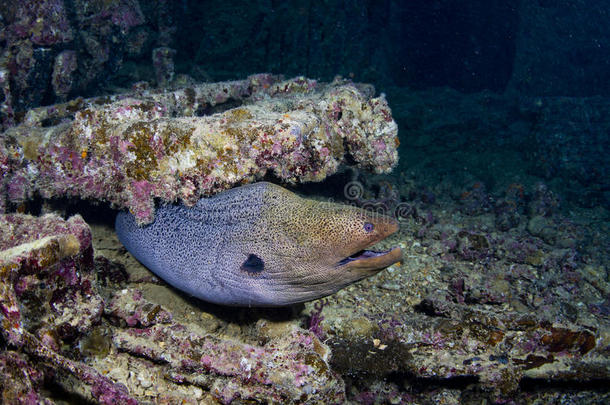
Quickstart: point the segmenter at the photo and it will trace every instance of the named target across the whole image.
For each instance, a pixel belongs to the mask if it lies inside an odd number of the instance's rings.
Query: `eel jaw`
[[[402,261],[403,257],[402,251],[400,247],[395,247],[389,250],[378,252],[379,251],[362,250],[337,262],[336,266],[355,273],[360,274],[362,278],[370,276],[382,270],[395,263]]]

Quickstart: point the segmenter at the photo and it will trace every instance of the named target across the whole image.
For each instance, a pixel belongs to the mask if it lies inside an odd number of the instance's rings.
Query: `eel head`
[[[302,198],[284,189],[272,187],[267,192],[275,194],[272,198],[267,197],[262,219],[264,229],[273,229],[272,244],[275,254],[267,255],[270,268],[283,269],[274,273],[274,281],[283,287],[273,289],[275,302],[293,303],[315,299],[331,294],[350,284],[375,274],[389,266],[402,260],[402,251],[398,246],[385,250],[369,250],[372,246],[399,230],[398,222],[394,218],[352,206]]]

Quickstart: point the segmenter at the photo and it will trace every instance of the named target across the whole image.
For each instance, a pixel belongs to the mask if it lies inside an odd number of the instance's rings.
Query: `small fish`
[[[123,245],[143,264],[174,287],[203,300],[223,305],[242,306],[282,306],[312,300],[329,295],[352,283],[375,274],[385,268],[403,259],[400,247],[381,252],[365,250],[398,230],[398,222],[392,218],[355,207],[303,198],[279,186],[264,181],[235,188],[201,200],[191,208],[180,205],[165,205],[157,210],[154,222],[144,227],[137,226],[134,216],[125,212],[119,213],[116,220],[116,232]]]

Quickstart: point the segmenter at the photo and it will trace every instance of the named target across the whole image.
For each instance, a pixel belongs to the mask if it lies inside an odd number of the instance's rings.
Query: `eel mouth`
[[[394,248],[384,251],[361,250],[337,262],[336,266],[338,267],[342,266],[349,270],[353,270],[364,273],[364,275],[370,275],[376,273],[397,262],[402,261],[403,255],[402,251],[400,247],[394,247]]]

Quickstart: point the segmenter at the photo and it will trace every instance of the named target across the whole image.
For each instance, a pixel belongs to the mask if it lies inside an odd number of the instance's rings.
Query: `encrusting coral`
[[[5,166],[2,186],[10,202],[21,202],[36,192],[46,198],[68,196],[108,201],[118,208],[128,208],[142,224],[154,219],[154,199],[158,198],[165,202],[180,200],[191,206],[201,198],[234,186],[255,181],[270,172],[278,179],[287,183],[318,181],[335,172],[349,154],[356,165],[377,172],[388,172],[397,162],[397,127],[384,96],[374,98],[372,86],[356,84],[338,79],[328,85],[301,77],[288,80],[266,74],[259,74],[240,81],[224,82],[181,88],[170,92],[144,91],[85,100],[79,100],[29,111],[21,124],[6,131],[0,140],[0,161]]]
[[[2,337],[12,349],[18,349],[28,355],[29,361],[16,351],[7,350],[0,357],[0,367],[3,371],[1,379],[11,378],[11,384],[0,383],[4,388],[2,398],[10,403],[52,403],[39,393],[45,376],[49,376],[44,367],[50,367],[81,382],[83,389],[88,391],[90,396],[103,403],[136,404],[135,400],[129,397],[126,388],[115,384],[92,368],[64,355],[62,345],[76,342],[94,326],[100,322],[104,307],[103,301],[92,285],[95,281],[90,229],[79,215],[65,221],[54,215],[48,215],[38,218],[20,214],[0,215],[0,230],[3,235],[11,235],[0,239],[0,319],[2,326]],[[33,402],[24,402],[25,398]]]

